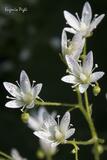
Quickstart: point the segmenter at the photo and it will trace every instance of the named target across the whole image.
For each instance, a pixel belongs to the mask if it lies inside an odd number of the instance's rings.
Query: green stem
[[[86,111],[87,115],[87,117],[89,126],[91,133],[92,137],[96,140],[94,144],[94,156],[95,160],[100,160],[100,155],[98,149],[98,145],[99,145],[97,133],[92,119],[91,117],[90,110],[89,106],[90,107],[89,105],[87,92],[85,92],[84,95],[86,108],[87,113]]]
[[[68,141],[65,143],[70,144],[74,142],[75,142],[76,145],[90,145],[95,143],[96,141],[96,139],[95,138],[91,138],[91,139],[84,141],[78,141],[74,140],[72,141]],[[102,139],[98,139],[99,143],[104,143],[104,140]]]
[[[86,42],[88,41],[85,40],[84,48],[83,49],[83,53],[81,58],[82,58],[83,61],[86,56],[87,47]]]
[[[75,160],[79,160],[78,157],[78,151],[79,149],[77,145],[75,140],[73,141],[69,141],[65,142],[68,144],[72,144],[74,147],[74,149],[72,151],[73,154],[75,154]]]
[[[93,137],[97,137],[97,135],[94,124],[91,117],[90,112],[90,107],[89,109],[90,106],[89,105],[87,92],[85,92],[84,95],[86,108],[88,121],[89,122],[89,126],[91,131],[91,133]]]
[[[1,151],[0,150],[0,155],[8,159],[9,160],[13,160],[13,158],[5,153]]]
[[[52,157],[49,153],[47,156],[47,160],[52,160]]]
[[[39,101],[36,100],[35,103],[35,105],[40,106],[64,106],[68,107],[77,108],[78,105],[76,104],[70,104],[68,103],[67,105],[67,103],[53,102],[47,102],[41,101],[43,102]]]
[[[93,138],[90,139],[86,141],[77,141],[75,140],[65,142],[68,144],[74,144],[75,143],[77,145],[90,145],[94,143],[95,142]]]

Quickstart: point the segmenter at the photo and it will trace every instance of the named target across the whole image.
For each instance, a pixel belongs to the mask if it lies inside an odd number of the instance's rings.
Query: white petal
[[[48,115],[48,116],[44,118],[44,126],[48,129],[52,127],[58,126],[57,125],[57,123],[54,118],[50,115]]]
[[[64,11],[64,16],[67,22],[67,24],[68,24],[73,28],[76,30],[79,30],[79,23],[76,17],[71,14],[67,11]]]
[[[87,56],[83,63],[83,72],[88,75],[91,74],[93,66],[93,54],[91,50],[87,55]]]
[[[19,108],[23,106],[24,105],[20,102],[16,100],[14,100],[7,102],[5,105],[6,107],[11,108]]]
[[[60,125],[61,133],[62,131],[65,135],[66,133],[66,132],[68,129],[70,122],[70,113],[68,112],[66,112],[61,120]]]
[[[45,108],[44,107],[40,107],[40,109],[38,111],[38,118],[39,122],[43,124],[45,119],[49,116],[49,114]]]
[[[93,31],[102,20],[104,18],[105,14],[103,14],[93,20],[90,27],[90,32]]]
[[[21,88],[24,93],[27,93],[31,91],[31,86],[29,78],[27,75],[27,73],[23,70],[22,72],[21,70],[20,79],[20,84]]]
[[[72,39],[72,42],[73,50],[71,54],[72,57],[76,60],[78,60],[80,55],[82,52],[84,46],[85,40],[86,39],[83,39],[81,34],[79,33],[78,33],[74,35]]]
[[[77,62],[76,60],[71,57],[67,55],[65,56],[68,66],[68,68],[70,68],[73,74],[77,76],[77,78],[79,74],[80,76],[81,68]]]
[[[72,28],[68,27],[65,27],[64,30],[71,33],[76,34],[78,32]]]
[[[37,131],[36,131],[32,133],[41,139],[45,140],[47,142],[53,142],[48,138],[52,135],[49,134],[49,132]]]
[[[65,50],[67,49],[67,36],[65,31],[63,29],[62,33],[61,42],[62,53],[65,54]]]
[[[84,93],[87,89],[89,86],[89,84],[81,84],[80,83],[79,88],[80,93]]]
[[[79,48],[82,44],[82,47],[85,41],[85,39],[83,39],[81,34],[79,33],[78,33],[74,35],[72,39],[72,44],[76,47],[74,48]]]
[[[40,139],[40,145],[43,150],[46,154],[50,154],[48,153],[53,154],[56,152],[56,144],[50,143],[49,142],[47,143],[48,142],[42,139]]]
[[[67,83],[76,84],[77,82],[76,78],[75,77],[71,75],[68,75],[63,77],[62,76],[61,80]]]
[[[35,85],[32,90],[33,92],[33,96],[36,98],[39,94],[42,88],[42,83],[38,83],[40,84]]]
[[[95,82],[101,78],[104,74],[104,72],[98,71],[100,72],[95,72],[91,75],[90,79],[91,77],[91,82]]]
[[[27,123],[29,127],[30,128],[35,131],[35,130],[39,130],[41,127],[38,121],[36,121],[38,120],[30,116],[28,120],[28,123]]]
[[[81,21],[87,25],[89,25],[92,18],[92,10],[90,5],[89,2],[86,2],[84,5],[82,13],[82,16]]]
[[[4,82],[3,84],[7,91],[14,97],[20,96],[20,90],[18,86],[17,88],[17,86],[13,84],[8,82]]]
[[[65,139],[67,139],[71,137],[75,132],[75,128],[72,128],[70,129],[66,132]]]

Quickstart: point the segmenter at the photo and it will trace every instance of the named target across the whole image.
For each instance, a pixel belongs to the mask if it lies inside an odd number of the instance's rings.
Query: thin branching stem
[[[1,151],[0,150],[0,155],[9,160],[13,160],[13,158],[9,155]]]
[[[35,105],[38,106],[61,106],[73,108],[77,108],[79,106],[76,104],[71,104],[67,103],[53,102],[49,102],[39,101],[35,101]]]
[[[90,110],[89,106],[90,108],[89,104],[87,92],[85,92],[84,95],[85,103],[87,114],[89,127],[91,132],[92,137],[96,140],[94,144],[94,148],[93,152],[95,160],[100,160],[100,155],[98,149],[99,144],[98,139],[97,133],[92,119],[91,116]]]

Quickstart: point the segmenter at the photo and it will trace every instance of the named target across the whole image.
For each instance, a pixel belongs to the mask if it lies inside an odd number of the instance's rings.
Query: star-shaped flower
[[[18,86],[13,84],[14,83],[6,82],[3,83],[6,90],[10,93],[12,97],[8,97],[8,96],[6,97],[12,100],[8,102],[4,105],[7,107],[12,108],[19,108],[23,107],[24,110],[25,106],[27,108],[33,108],[35,104],[35,99],[40,97],[38,97],[38,96],[41,90],[42,86],[42,84],[41,83],[36,85],[34,85],[35,81],[34,80],[32,87],[30,81],[25,71],[21,71],[20,78],[20,85],[17,81]]]
[[[62,31],[61,46],[62,50],[62,54],[65,60],[65,56],[68,55],[77,60],[78,60],[80,55],[82,52],[84,46],[85,40],[80,33],[75,34],[72,39],[73,40],[67,40],[67,35],[65,31],[65,30]]]
[[[68,56],[66,56],[66,60],[68,65],[70,75],[64,76],[61,80],[67,83],[69,83],[73,84],[73,88],[77,86],[79,86],[79,89],[80,93],[84,93],[87,89],[90,86],[88,85],[96,86],[92,83],[96,83],[104,74],[105,73],[100,71],[98,72],[94,72],[93,74],[93,70],[97,67],[99,66],[96,65],[94,69],[93,66],[93,54],[91,50],[86,57],[86,59],[84,59],[83,64],[83,65],[80,64],[75,60]]]
[[[67,11],[64,11],[64,16],[67,22],[67,24],[71,27],[66,27],[65,30],[71,33],[76,34],[78,32],[79,32],[83,35],[81,36],[87,37],[91,35],[92,31],[96,28],[103,18],[104,18],[105,14],[101,14],[100,16],[96,15],[94,17],[92,21],[92,10],[90,5],[89,2],[85,2],[84,6],[83,7],[81,20],[79,17],[77,12],[76,15],[77,17],[74,16]]]
[[[58,118],[58,124],[55,119],[51,116],[46,117],[45,121],[44,119],[44,124],[42,128],[40,129],[42,130],[35,131],[34,134],[41,139],[46,140],[44,141],[52,143],[52,145],[57,145],[61,143],[64,143],[66,140],[67,139],[73,135],[75,131],[75,129],[74,128],[70,128],[70,113],[68,112],[66,112],[61,120],[60,125],[59,122],[59,116],[57,116]]]
[[[33,113],[32,115],[34,116],[29,116],[29,118],[27,123],[29,128],[30,128],[34,131],[36,131],[41,130],[41,129],[43,126],[45,118],[51,116],[54,118],[55,118],[56,114],[57,113],[53,112],[52,113],[50,116],[49,114],[45,108],[44,107],[40,107],[40,108],[37,113]],[[45,141],[47,140],[40,139],[40,145],[42,150],[46,155],[49,154],[53,155],[55,154],[57,150],[57,146],[56,145],[52,145],[52,143],[50,142]]]

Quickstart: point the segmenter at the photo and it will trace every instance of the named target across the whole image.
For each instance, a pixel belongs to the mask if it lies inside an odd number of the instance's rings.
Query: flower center
[[[64,136],[58,128],[55,128],[55,137],[56,141],[61,143],[64,142]]]
[[[86,31],[88,27],[87,25],[86,27],[86,24],[82,22],[80,24],[80,28],[82,29],[79,29],[83,32],[87,32]]]
[[[32,102],[33,98],[31,93],[28,93],[23,96],[23,100],[26,104],[30,104]]]
[[[81,78],[82,83],[88,83],[89,79],[88,78],[85,74],[81,73],[80,76],[80,80]]]

